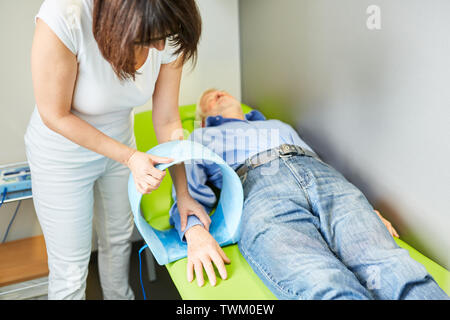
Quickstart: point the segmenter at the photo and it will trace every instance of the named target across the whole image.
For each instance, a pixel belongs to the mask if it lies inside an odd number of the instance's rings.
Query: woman
[[[91,252],[92,223],[98,236],[99,273],[105,299],[134,299],[128,282],[129,262],[133,222],[127,194],[127,181],[131,170],[138,191],[145,194],[157,189],[166,172],[155,169],[155,164],[171,162],[171,159],[157,157],[137,151],[133,134],[133,107],[144,105],[152,96],[154,126],[159,144],[184,137],[172,133],[181,132],[181,123],[178,111],[178,97],[183,64],[197,56],[197,47],[201,32],[201,20],[195,0],[45,0],[36,17],[36,27],[32,50],[32,71],[36,105],[25,135],[26,151],[31,170],[34,205],[46,240],[49,268],[49,299],[84,299],[89,260]],[[188,216],[195,215],[209,227],[210,219],[201,206],[189,196],[183,164],[169,169],[178,195],[182,195],[180,215],[184,227]]]

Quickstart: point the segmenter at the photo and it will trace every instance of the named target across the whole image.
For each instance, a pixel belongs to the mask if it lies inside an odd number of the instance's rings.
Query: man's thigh
[[[312,178],[312,182],[307,191],[312,204],[312,212],[320,221],[320,231],[329,247],[334,253],[359,279],[365,286],[373,292],[376,297],[384,299],[399,299],[405,283],[421,282],[428,276],[425,268],[411,258],[406,250],[400,248],[396,243],[362,192],[335,170],[327,165],[308,160],[304,162],[304,168],[309,171]]]
[[[318,229],[320,225],[320,219],[309,211],[309,202],[301,185],[297,183],[295,177],[286,166],[280,165],[280,177],[270,177],[274,180],[263,187],[263,181],[253,181],[259,176],[257,170],[251,173],[245,187],[249,187],[248,183],[258,184],[258,188],[246,193],[241,224],[241,236],[239,247],[242,253],[254,270],[277,297],[289,299],[331,299],[339,297],[343,298],[370,299],[370,294],[361,285],[353,273],[349,271],[329,249]],[[257,179],[268,179],[261,177]]]

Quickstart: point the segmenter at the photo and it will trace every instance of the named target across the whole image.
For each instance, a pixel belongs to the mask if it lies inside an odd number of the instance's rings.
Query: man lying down
[[[254,271],[278,299],[449,299],[422,265],[411,258],[406,250],[399,248],[391,235],[397,236],[395,230],[375,211],[361,192],[338,172],[318,158],[309,146],[305,144],[292,127],[278,120],[268,120],[256,110],[244,115],[239,101],[224,91],[208,90],[202,96],[197,106],[197,114],[203,126],[192,133],[190,139],[209,147],[225,160],[239,175],[243,184],[244,202],[239,249]],[[188,255],[187,277],[189,282],[193,281],[195,270],[198,286],[204,285],[203,267],[212,285],[216,283],[213,262],[224,280],[227,276],[224,263],[230,263],[229,259],[208,231],[210,225],[203,225],[195,215],[188,216],[187,221],[180,221],[175,193],[173,193],[175,202],[170,211],[171,219],[182,240],[188,243]],[[217,200],[214,188],[221,189],[221,170],[215,165],[205,162],[186,163],[186,171],[190,195],[203,206],[206,214],[211,212]]]

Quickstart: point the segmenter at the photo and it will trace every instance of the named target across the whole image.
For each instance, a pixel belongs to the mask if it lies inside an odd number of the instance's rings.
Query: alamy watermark
[[[280,129],[274,128],[250,128],[246,129],[240,128],[234,128],[220,129],[211,127],[206,130],[195,131],[189,139],[202,145],[208,149],[202,149],[202,154],[200,157],[196,151],[196,160],[188,160],[184,162],[186,165],[199,163],[199,158],[202,159],[208,158],[208,153],[211,151],[215,153],[229,165],[244,164],[245,161],[250,158],[257,163],[262,163],[267,151],[279,146],[284,143],[281,137]],[[275,161],[269,161],[266,165],[261,168],[261,175],[275,175],[279,169],[279,162]],[[177,140],[182,137],[185,139],[189,138],[189,132],[183,129],[182,131],[177,130],[172,136],[172,140]],[[214,162],[207,160],[200,161],[206,166],[215,164]],[[194,154],[195,145],[192,145],[192,154]]]
[[[369,30],[381,30],[382,26],[381,15],[381,8],[377,5],[371,5],[367,8],[366,12],[368,16],[366,23],[366,25]]]

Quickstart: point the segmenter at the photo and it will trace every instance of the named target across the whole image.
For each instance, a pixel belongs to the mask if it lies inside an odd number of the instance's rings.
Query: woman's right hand
[[[166,174],[166,171],[162,171],[154,167],[158,164],[163,163],[170,163],[174,161],[173,159],[161,157],[144,153],[139,151],[135,151],[128,160],[127,165],[131,171],[133,176],[137,191],[143,194],[147,194],[159,188],[160,184],[162,180]]]

